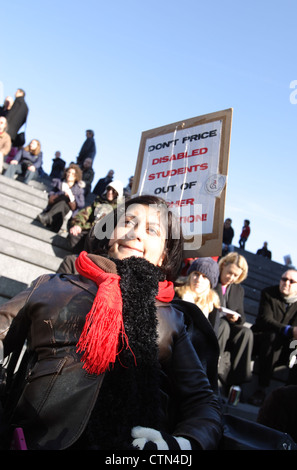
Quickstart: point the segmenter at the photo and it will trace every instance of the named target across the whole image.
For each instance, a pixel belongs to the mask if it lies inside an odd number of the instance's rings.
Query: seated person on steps
[[[109,183],[106,190],[102,196],[97,196],[93,203],[79,211],[70,221],[70,225],[68,239],[71,250],[77,254],[83,250],[86,238],[90,230],[99,220],[110,212],[121,202],[123,195],[123,184],[117,180]]]
[[[82,179],[82,172],[78,165],[71,163],[65,172],[65,176],[62,180],[58,179],[52,179],[52,189],[49,193],[48,204],[45,210],[38,216],[38,220],[45,226],[54,232],[58,233],[63,224],[64,218],[71,210],[74,216],[85,204],[84,191],[80,184]]]
[[[39,141],[34,138],[26,147],[19,150],[15,156],[10,162],[8,167],[3,176],[10,178],[14,178],[15,173],[24,177],[24,183],[27,184],[33,179],[37,179],[39,174],[38,171],[41,167],[43,158],[41,150],[41,145]]]
[[[293,269],[289,269],[281,276],[279,284],[262,289],[258,313],[255,324],[251,327],[254,334],[254,354],[258,359],[259,370],[258,381],[259,386],[249,401],[252,404],[259,406],[263,403],[266,395],[266,390],[269,385],[274,368],[278,365],[284,365],[289,366],[290,355],[295,350],[290,347],[292,341],[297,340],[297,270]],[[288,384],[297,384],[297,366],[293,365],[288,371]]]

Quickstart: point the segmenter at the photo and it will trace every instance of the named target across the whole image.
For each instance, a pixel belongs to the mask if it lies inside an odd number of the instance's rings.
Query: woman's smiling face
[[[120,219],[114,230],[109,243],[108,252],[109,256],[119,260],[133,256],[142,257],[156,266],[161,266],[165,256],[166,230],[165,218],[161,217],[162,212],[155,207],[138,204],[132,204],[127,208],[126,212]]]

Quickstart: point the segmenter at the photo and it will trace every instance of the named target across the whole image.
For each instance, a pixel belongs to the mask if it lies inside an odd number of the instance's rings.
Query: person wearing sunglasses
[[[252,327],[254,335],[254,355],[258,356],[259,368],[259,372],[258,379],[259,387],[254,394],[250,397],[249,402],[257,406],[261,406],[266,396],[266,390],[270,383],[273,370],[276,365],[285,365],[289,366],[291,353],[295,351],[292,348],[292,342],[297,339],[297,270],[293,269],[289,269],[281,276],[279,285],[271,286],[262,290],[260,299],[258,315],[255,323]],[[288,377],[288,383],[297,383],[297,365],[290,366]]]

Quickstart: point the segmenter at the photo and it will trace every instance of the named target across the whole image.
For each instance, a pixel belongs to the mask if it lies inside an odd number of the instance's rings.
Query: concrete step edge
[[[13,218],[6,217],[5,219],[0,218],[0,227],[5,227],[3,228],[9,229],[13,232],[21,233],[29,237],[34,238],[57,247],[61,248],[70,253],[66,238],[41,226],[37,221],[35,226],[35,224],[27,224],[21,223],[17,220]]]
[[[44,253],[15,243],[10,241],[6,240],[0,238],[0,254],[13,258],[17,260],[21,260],[30,264],[47,269],[52,271],[56,271],[58,265],[63,259],[56,256],[49,255]]]

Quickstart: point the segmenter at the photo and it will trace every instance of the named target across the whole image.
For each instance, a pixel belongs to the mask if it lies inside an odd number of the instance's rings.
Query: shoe
[[[262,406],[266,396],[266,393],[262,390],[258,389],[260,390],[255,391],[253,395],[248,399],[248,403],[258,407]]]
[[[47,226],[49,221],[48,222],[48,218],[46,214],[45,214],[42,213],[37,216],[38,221],[39,221],[42,225]]]

